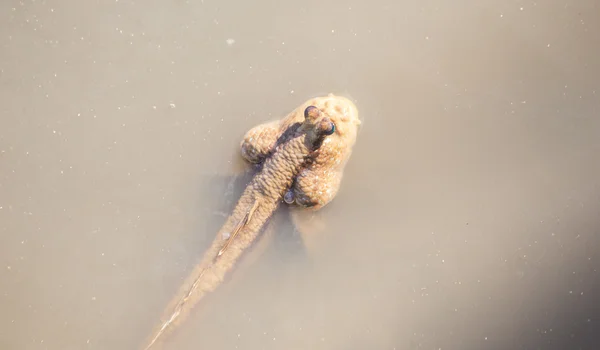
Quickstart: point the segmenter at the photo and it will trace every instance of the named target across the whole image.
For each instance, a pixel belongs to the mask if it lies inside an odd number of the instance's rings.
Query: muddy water
[[[89,2],[69,1],[3,1],[0,5],[0,349],[135,349],[148,335],[172,294],[202,253],[244,184],[238,177],[245,169],[236,149],[243,133],[254,124],[278,117],[311,96],[335,91],[355,99],[364,122],[338,198],[305,225],[305,232],[315,231],[309,247],[303,245],[285,210],[275,217],[270,229],[276,233],[269,245],[202,306],[168,344],[177,349],[591,349],[598,345],[600,309],[594,299],[599,290],[600,132],[600,63],[598,6],[594,1],[481,3],[476,1],[351,2],[284,4],[280,2],[186,1],[158,2]]]

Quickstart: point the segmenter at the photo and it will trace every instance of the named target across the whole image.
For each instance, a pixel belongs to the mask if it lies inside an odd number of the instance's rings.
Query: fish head
[[[332,167],[335,163],[342,166],[350,156],[352,149],[356,142],[359,127],[361,123],[356,105],[348,98],[331,94],[326,96],[314,98],[308,101],[303,105],[305,122],[313,127],[315,133],[323,139],[320,148],[323,154],[320,160],[330,162]]]

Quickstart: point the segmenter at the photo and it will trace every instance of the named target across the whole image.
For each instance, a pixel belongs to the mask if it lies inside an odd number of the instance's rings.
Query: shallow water
[[[599,76],[600,60],[598,6],[594,1],[554,2],[511,2],[489,5],[474,1],[390,1],[286,4],[262,1],[83,2],[67,1],[5,1],[0,4],[0,349],[135,349],[149,335],[168,301],[224,220],[224,214],[241,193],[241,181],[228,191],[229,180],[245,171],[237,147],[247,128],[282,115],[312,96],[333,92],[354,98],[364,121],[338,197],[316,216],[324,230],[305,248],[284,209],[273,219],[274,240],[200,307],[168,343],[173,348],[264,349],[596,349],[600,308],[593,298],[598,292],[600,162]]]

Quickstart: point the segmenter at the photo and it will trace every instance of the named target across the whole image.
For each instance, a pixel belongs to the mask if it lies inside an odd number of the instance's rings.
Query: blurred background
[[[309,98],[331,92],[353,98],[364,120],[337,199],[313,217],[324,228],[307,249],[286,210],[280,210],[269,227],[275,237],[265,250],[197,308],[167,343],[167,348],[260,349],[598,349],[600,345],[599,261],[600,237],[600,78],[600,3],[593,1],[337,1],[143,1],[8,0],[0,2],[0,349],[138,349],[156,325],[163,309],[211,241],[245,184],[239,177],[248,168],[240,159],[238,145],[244,133],[254,125],[282,116]]]

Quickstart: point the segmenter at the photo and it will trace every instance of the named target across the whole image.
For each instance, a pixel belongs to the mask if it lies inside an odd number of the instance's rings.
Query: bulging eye
[[[324,131],[324,135],[328,135],[327,136],[331,135],[335,132],[336,128],[334,123],[330,121],[329,124],[328,129],[327,127]]]
[[[316,119],[320,114],[320,112],[318,108],[314,106],[309,106],[305,109],[304,114],[305,118],[307,119],[311,118],[312,119]]]
[[[292,190],[288,190],[285,194],[283,199],[286,204],[293,204],[295,200],[295,198],[294,194]]]

